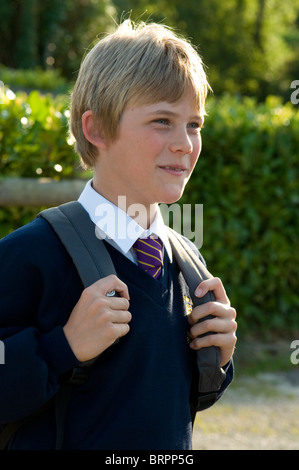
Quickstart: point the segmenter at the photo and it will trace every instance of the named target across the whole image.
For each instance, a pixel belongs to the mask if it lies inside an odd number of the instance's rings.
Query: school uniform
[[[97,237],[103,238],[119,277],[129,287],[131,319],[129,333],[101,354],[91,369],[88,381],[72,391],[65,423],[64,449],[160,450],[191,449],[192,431],[192,417],[189,400],[197,394],[193,379],[196,372],[196,357],[188,342],[188,288],[172,256],[162,218],[159,213],[149,231],[159,237],[163,244],[163,270],[159,279],[152,278],[138,266],[133,246],[136,239],[147,234],[134,221],[95,192],[89,181],[79,199],[95,225]],[[62,330],[84,288],[70,257],[49,224],[43,218],[38,218],[0,241],[0,336],[5,346],[5,365],[0,366],[0,424],[17,420],[33,413],[55,397],[67,372],[79,364]],[[21,427],[9,444],[10,449],[53,449],[55,445],[56,425],[54,402]],[[233,366],[231,361],[226,367],[226,378],[218,394],[218,399],[232,380]],[[104,226],[99,215],[104,206],[109,209]],[[130,237],[123,237],[123,229],[130,227]]]

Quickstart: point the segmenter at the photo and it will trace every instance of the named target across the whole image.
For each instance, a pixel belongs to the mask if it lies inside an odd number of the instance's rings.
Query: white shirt
[[[147,231],[137,223],[121,208],[117,206],[105,198],[93,189],[92,184],[92,179],[86,185],[78,200],[89,215],[92,221],[96,226],[96,237],[104,239],[129,259],[137,264],[136,254],[133,245],[137,239],[146,237],[150,235],[155,235],[160,238],[171,261],[172,259],[172,253],[165,226],[160,210],[158,209],[152,224]],[[125,199],[122,195],[118,201],[125,206]]]

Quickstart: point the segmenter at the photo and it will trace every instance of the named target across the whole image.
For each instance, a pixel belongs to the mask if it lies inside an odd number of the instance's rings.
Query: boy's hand
[[[228,363],[233,354],[237,338],[235,334],[237,328],[236,317],[236,310],[230,306],[230,302],[227,296],[220,278],[211,278],[200,283],[196,290],[196,295],[201,298],[209,291],[213,291],[215,298],[215,302],[208,302],[193,309],[189,317],[189,322],[191,326],[190,331],[190,335],[193,340],[190,344],[190,347],[196,350],[210,346],[219,346],[221,353],[221,367]],[[198,323],[199,320],[207,316],[212,314],[215,318],[208,319]],[[202,337],[198,337],[208,332],[213,333]]]
[[[78,302],[75,306],[66,324],[63,329],[66,337],[77,359],[82,362],[92,359],[100,354],[115,342],[120,337],[126,335],[129,331],[129,323],[131,319],[131,314],[128,310],[129,306],[129,296],[127,286],[114,275],[112,275],[99,280],[84,290]],[[121,297],[110,297],[106,294],[113,290],[117,291]]]

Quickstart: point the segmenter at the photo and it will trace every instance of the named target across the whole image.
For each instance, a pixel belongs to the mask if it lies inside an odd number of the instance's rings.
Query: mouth
[[[181,175],[187,172],[187,168],[184,167],[180,165],[167,165],[163,166],[159,166],[160,169],[170,174],[177,175]]]

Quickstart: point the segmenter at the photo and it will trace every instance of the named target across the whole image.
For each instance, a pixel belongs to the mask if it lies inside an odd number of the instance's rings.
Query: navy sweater
[[[188,326],[184,296],[189,297],[188,289],[174,261],[170,263],[166,256],[163,274],[159,281],[150,277],[137,266],[107,244],[119,277],[128,285],[130,296],[130,311],[132,315],[129,334],[102,354],[92,369],[87,383],[76,388],[71,397],[66,422],[64,449],[191,449],[192,423],[189,404],[192,378],[195,368],[195,353],[188,347],[187,336]],[[0,366],[0,424],[26,417],[47,403],[58,392],[62,375],[79,363],[69,346],[62,329],[82,292],[83,286],[72,261],[59,240],[46,221],[39,218],[0,241],[0,337],[5,343],[5,364]],[[10,444],[11,449],[54,449],[56,432],[54,404],[20,428]],[[230,364],[226,382],[220,391],[219,397],[231,379]]]

